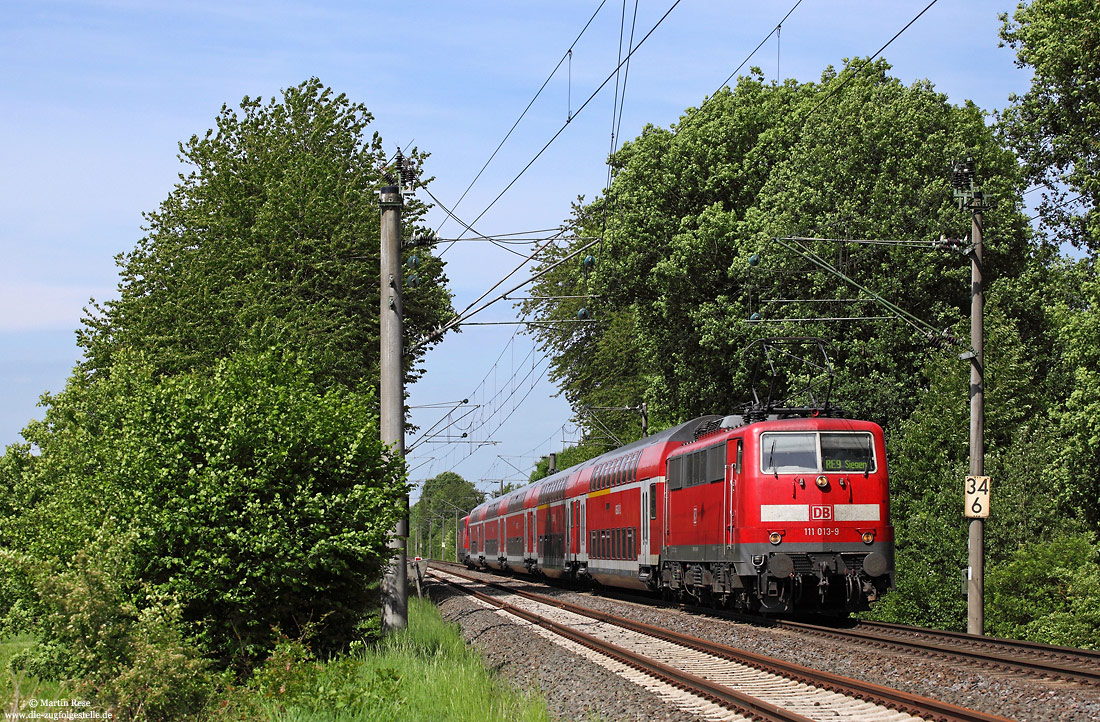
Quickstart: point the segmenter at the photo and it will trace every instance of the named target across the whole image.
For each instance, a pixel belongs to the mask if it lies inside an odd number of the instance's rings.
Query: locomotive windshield
[[[789,432],[785,433],[766,433],[761,435],[761,472],[770,473],[857,472],[861,473],[875,471],[872,436],[867,432]]]

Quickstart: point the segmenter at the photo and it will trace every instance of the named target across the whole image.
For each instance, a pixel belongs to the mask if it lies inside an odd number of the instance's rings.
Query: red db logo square
[[[810,505],[810,512],[811,520],[819,520],[824,521],[833,520],[832,512],[833,510],[831,505]]]

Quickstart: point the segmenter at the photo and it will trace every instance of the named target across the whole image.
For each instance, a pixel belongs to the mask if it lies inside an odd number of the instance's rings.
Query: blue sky
[[[177,181],[177,142],[210,128],[222,104],[236,105],[244,95],[269,97],[312,76],[370,107],[388,149],[412,142],[430,153],[431,191],[446,205],[455,202],[599,5],[599,0],[502,2],[183,2],[7,0],[0,8],[0,359],[0,446],[18,441],[42,391],[59,391],[79,355],[74,333],[87,300],[112,298],[118,278],[113,256],[131,249],[141,236],[142,212],[155,209]],[[495,479],[522,480],[536,459],[575,436],[567,406],[541,374],[547,362],[508,326],[484,326],[453,335],[428,356],[426,377],[411,390],[411,403],[418,406],[468,399],[481,405],[461,422],[477,421],[470,438],[499,443],[484,446],[423,444],[410,456],[414,479],[452,468],[487,490]],[[795,3],[681,1],[632,58],[625,97],[621,136],[631,139],[646,123],[667,126],[714,91]],[[989,111],[1007,105],[1009,93],[1026,91],[1029,75],[1015,67],[1011,50],[998,47],[998,13],[1012,10],[1014,3],[979,0],[941,0],[883,53],[903,83],[927,78],[955,104],[970,100]],[[476,225],[483,234],[500,234],[557,227],[579,194],[592,198],[603,186],[610,140],[613,82],[574,119],[553,146]],[[928,0],[805,0],[751,61],[768,76],[816,80],[826,66],[875,52],[928,4]],[[458,216],[470,221],[485,208],[608,75],[617,63],[622,2],[608,0],[531,111],[458,209]],[[482,243],[457,244],[446,256],[457,307],[463,308],[517,264],[517,257]],[[651,29],[674,0],[640,1],[635,41]],[[494,322],[515,318],[510,305],[501,302],[478,318]],[[445,411],[416,409],[414,422],[430,427]],[[440,234],[457,232],[452,222]]]

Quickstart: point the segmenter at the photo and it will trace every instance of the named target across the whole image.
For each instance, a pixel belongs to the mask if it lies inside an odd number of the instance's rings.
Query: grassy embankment
[[[466,646],[457,627],[444,621],[431,602],[410,598],[408,630],[388,637],[375,647],[363,647],[337,659],[321,661],[311,659],[305,649],[291,640],[281,645],[266,665],[259,669],[246,686],[220,690],[212,699],[208,708],[187,716],[195,719],[288,722],[343,722],[373,720],[420,722],[424,720],[485,722],[518,720],[551,721],[544,701],[536,694],[520,692],[485,667],[477,653]],[[27,637],[0,642],[3,710],[13,712],[13,701],[31,699],[68,699],[71,695],[59,686],[23,676],[15,677],[6,668],[11,655],[32,643]]]

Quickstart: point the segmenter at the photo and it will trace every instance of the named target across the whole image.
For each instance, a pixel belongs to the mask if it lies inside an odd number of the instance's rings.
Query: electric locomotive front
[[[866,608],[893,585],[893,531],[889,521],[888,487],[882,431],[875,423],[811,415],[749,422],[738,416],[728,417],[667,456],[660,587],[668,593],[700,603],[769,613],[810,612],[847,612]]]
[[[758,599],[764,611],[851,611],[864,609],[893,586],[894,562],[894,540],[889,518],[889,492],[882,429],[875,423],[845,419],[808,417],[758,423],[746,437],[745,487],[739,498],[742,522],[738,527],[739,555],[756,570]]]

